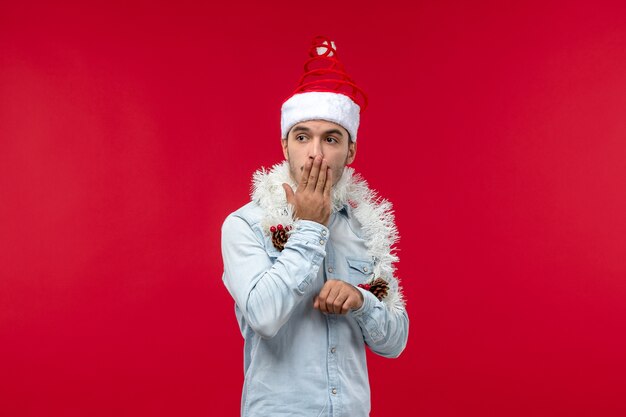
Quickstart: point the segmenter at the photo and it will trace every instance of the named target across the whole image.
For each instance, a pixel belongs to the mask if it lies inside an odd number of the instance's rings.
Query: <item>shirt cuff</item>
[[[355,287],[360,291],[363,296],[363,303],[360,308],[351,311],[351,313],[356,319],[361,318],[379,301],[371,292],[359,287]]]
[[[362,329],[364,336],[369,337],[373,342],[377,342],[383,338],[383,334],[379,331],[377,322],[372,314],[375,307],[380,301],[369,291],[357,287],[362,293],[364,297],[363,305],[359,309],[351,311],[352,315]]]
[[[324,250],[330,234],[329,229],[325,226],[314,221],[306,220],[298,220],[295,225],[296,226],[290,237],[303,241],[308,245],[312,245],[314,247],[319,247],[323,252]]]

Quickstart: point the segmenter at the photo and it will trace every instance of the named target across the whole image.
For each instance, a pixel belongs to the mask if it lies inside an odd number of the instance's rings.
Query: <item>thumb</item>
[[[287,201],[289,204],[293,204],[293,201],[295,197],[295,195],[292,189],[288,184],[284,183],[282,185],[285,192]]]

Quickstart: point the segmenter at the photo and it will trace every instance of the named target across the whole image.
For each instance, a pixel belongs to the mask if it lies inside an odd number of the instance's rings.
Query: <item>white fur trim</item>
[[[360,120],[360,107],[351,99],[347,96],[342,94],[330,92],[306,92],[294,95],[283,103],[281,111],[281,134],[283,139],[286,139],[290,129],[296,124],[300,122],[312,120],[325,120],[338,124],[346,129],[349,133],[353,142],[356,142],[358,129]]]
[[[332,187],[333,212],[339,211],[347,204],[351,205],[353,214],[362,226],[362,230],[368,253],[375,262],[372,281],[376,278],[381,278],[388,282],[389,286],[388,294],[382,301],[391,312],[399,314],[404,310],[404,299],[399,281],[394,275],[395,271],[394,263],[398,261],[394,246],[399,237],[395,224],[392,206],[390,202],[379,197],[375,191],[369,188],[368,184],[350,167],[346,167],[341,178],[336,185]],[[261,225],[266,234],[270,233],[269,229],[271,225],[281,224],[287,226],[297,227],[297,221],[292,216],[292,208],[287,202],[282,184],[287,183],[295,190],[297,185],[290,176],[288,161],[275,165],[268,171],[263,168],[254,173],[251,197],[264,211],[264,216]]]

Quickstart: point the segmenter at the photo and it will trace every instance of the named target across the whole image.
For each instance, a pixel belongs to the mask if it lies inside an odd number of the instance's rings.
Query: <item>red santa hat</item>
[[[313,40],[309,53],[310,57],[305,63],[304,72],[294,93],[283,104],[281,110],[281,138],[286,139],[291,128],[299,122],[311,120],[324,120],[338,124],[346,129],[350,135],[351,141],[356,142],[360,118],[360,114],[367,106],[367,96],[354,82],[347,74],[344,67],[338,59],[335,43],[324,36],[317,36]]]

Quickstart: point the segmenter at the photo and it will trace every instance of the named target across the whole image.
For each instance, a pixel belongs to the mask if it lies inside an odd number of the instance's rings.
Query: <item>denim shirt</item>
[[[235,301],[235,312],[244,340],[244,383],[240,414],[247,417],[266,416],[368,416],[370,409],[370,392],[366,361],[365,345],[378,354],[387,357],[397,357],[404,349],[408,336],[408,317],[405,310],[392,312],[370,292],[359,288],[364,298],[363,306],[344,315],[322,313],[313,307],[313,300],[328,279],[345,281],[355,286],[371,278],[375,260],[368,257],[360,226],[347,204],[342,210],[331,215],[328,227],[312,221],[300,220],[288,240],[282,252],[273,247],[270,236],[264,235],[260,223],[264,212],[252,201],[227,217],[222,228],[223,281]]]

